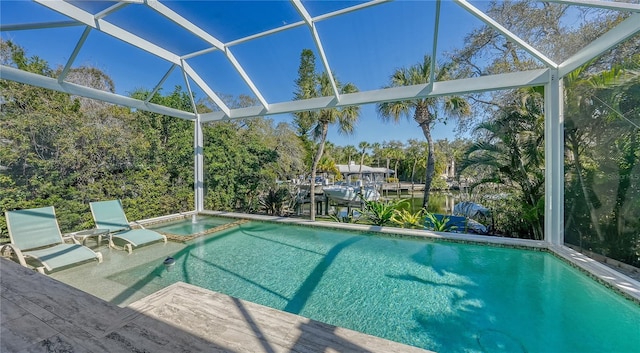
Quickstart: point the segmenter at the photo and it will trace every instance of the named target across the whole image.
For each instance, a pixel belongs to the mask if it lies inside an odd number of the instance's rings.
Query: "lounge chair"
[[[108,229],[110,232],[109,241],[109,245],[114,248],[118,248],[114,242],[114,239],[123,241],[125,243],[123,247],[130,253],[132,252],[132,247],[136,247],[161,240],[167,242],[166,236],[154,231],[146,229],[140,225],[140,229],[132,229],[126,217],[120,200],[111,200],[107,201],[91,202],[90,207],[97,229]]]
[[[6,250],[11,250],[21,265],[28,267],[27,260],[35,260],[40,266],[33,266],[41,273],[45,274],[45,269],[50,272],[57,269],[87,261],[97,259],[99,263],[102,262],[102,254],[80,244],[76,239],[72,238],[73,244],[65,243],[59,228],[55,213],[54,206],[11,211],[4,212],[11,243],[0,247],[0,253],[4,254]]]

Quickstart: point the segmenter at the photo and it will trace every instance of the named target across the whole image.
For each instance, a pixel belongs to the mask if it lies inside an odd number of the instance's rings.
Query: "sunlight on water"
[[[198,238],[188,247],[174,256],[176,264],[170,272],[164,271],[162,264],[143,266],[115,275],[111,279],[130,286],[159,288],[178,281],[183,281],[216,291],[339,326],[440,352],[631,352],[640,347],[640,307],[613,293],[552,255],[541,252],[483,246],[359,235],[306,227],[286,226],[251,222],[215,236]]]

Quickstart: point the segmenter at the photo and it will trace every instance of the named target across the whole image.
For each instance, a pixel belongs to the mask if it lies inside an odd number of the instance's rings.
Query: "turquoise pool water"
[[[167,272],[161,262],[145,265],[113,275],[110,279],[134,288],[164,287],[177,281],[183,281],[216,291],[328,323],[440,352],[637,352],[640,345],[640,307],[616,294],[550,254],[542,252],[485,246],[380,237],[306,227],[251,222],[213,236],[198,238],[181,252],[174,254],[176,265]]]
[[[149,227],[151,229],[165,233],[181,236],[186,236],[201,233],[219,226],[236,221],[237,220],[222,217],[204,216],[196,216],[195,222],[191,217],[189,218],[179,220],[160,224]]]

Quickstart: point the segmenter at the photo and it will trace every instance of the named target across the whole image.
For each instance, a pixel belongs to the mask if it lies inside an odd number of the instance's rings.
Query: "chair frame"
[[[28,209],[24,211],[35,211],[40,210],[45,211],[50,211],[54,219],[56,225],[56,229],[51,231],[57,231],[57,238],[59,238],[59,242],[51,242],[42,246],[31,248],[26,248],[20,249],[16,244],[15,235],[11,228],[11,214],[18,211],[5,211],[5,217],[11,243],[2,245],[0,248],[0,255],[7,256],[7,252],[13,253],[13,258],[21,265],[25,267],[30,268],[29,264],[27,262],[28,259],[32,259],[40,263],[42,266],[35,266],[35,269],[42,274],[46,274],[45,270],[51,272],[49,271],[55,270],[46,261],[37,256],[34,256],[29,252],[37,250],[44,250],[62,244],[67,244],[64,240],[69,238],[64,238],[61,234],[53,206],[48,207]],[[90,249],[79,242],[74,238],[70,238],[74,244],[82,246],[86,248],[95,254],[99,264],[102,263],[103,259],[101,252]],[[74,262],[61,267],[71,266],[79,263],[83,261]]]
[[[111,200],[90,202],[90,206],[93,218],[97,228],[100,229],[109,229],[110,231],[108,237],[109,247],[121,250],[126,250],[130,255],[133,250],[133,246],[139,246],[132,241],[132,240],[125,237],[119,237],[118,233],[133,232],[137,230],[146,230],[146,228],[138,222],[129,222],[124,211],[121,200]],[[96,214],[94,207],[95,204],[100,203],[107,203],[109,202],[118,203],[121,213],[123,224],[118,224],[120,227],[112,229],[108,226],[101,225]],[[121,247],[117,246],[113,240],[115,238],[121,239],[127,243]],[[166,245],[167,242],[167,237],[163,234],[156,232],[160,237],[156,241],[163,240]],[[143,245],[154,242],[154,241],[148,241],[139,245]],[[140,228],[133,228],[132,225],[139,227]]]

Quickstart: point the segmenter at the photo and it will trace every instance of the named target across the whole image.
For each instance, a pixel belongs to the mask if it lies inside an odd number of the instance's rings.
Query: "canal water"
[[[453,209],[455,204],[463,201],[461,191],[431,191],[429,198],[429,202],[427,211],[431,213],[446,214],[453,214]],[[422,208],[423,196],[423,191],[417,191],[413,193],[407,192],[398,193],[394,191],[389,191],[383,195],[384,199],[392,200],[409,199],[410,209],[411,212],[416,212]]]

